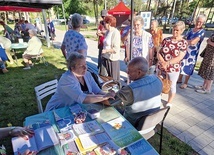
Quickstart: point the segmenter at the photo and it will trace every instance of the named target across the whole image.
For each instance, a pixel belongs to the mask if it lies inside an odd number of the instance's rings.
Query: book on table
[[[100,123],[104,123],[119,117],[122,115],[112,107],[107,107],[109,108],[106,108],[100,111],[100,115],[97,119],[98,122]]]
[[[118,147],[113,141],[109,141],[101,145],[94,149],[94,150],[96,154],[97,155],[114,155],[121,154],[120,147]]]
[[[143,138],[139,140],[126,147],[125,150],[130,154],[143,154],[156,155],[158,154],[150,144],[148,144],[148,142]]]
[[[73,125],[73,129],[74,131],[77,136],[84,136],[93,135],[97,133],[100,133],[104,131],[102,127],[100,126],[96,120],[92,120],[94,121],[91,121],[79,124],[75,124]]]
[[[72,141],[64,145],[63,146],[64,154],[67,155],[82,155],[80,154],[75,142],[73,141]]]
[[[69,131],[60,132],[62,133],[57,133],[57,135],[59,139],[60,145],[62,146],[66,144],[75,140],[76,136],[73,131],[74,130],[67,130]]]
[[[138,131],[126,120],[122,117],[119,117],[117,118],[105,123],[102,123],[101,125],[109,136],[115,143],[117,145],[122,148],[127,146],[132,143],[142,138],[142,137]]]
[[[44,126],[46,127],[39,128],[35,130],[34,131],[34,136],[32,137],[28,137],[28,140],[23,139],[25,138],[19,137],[15,137],[11,139],[14,153],[14,155],[18,155],[19,153],[23,153],[24,151],[28,149],[32,151],[36,151],[38,152],[55,145],[59,143],[59,141],[54,130],[52,126]]]

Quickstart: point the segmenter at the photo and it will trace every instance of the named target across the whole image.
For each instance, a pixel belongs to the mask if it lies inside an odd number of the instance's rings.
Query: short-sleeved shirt
[[[178,41],[174,41],[173,42],[172,37],[168,37],[164,39],[161,45],[162,47],[160,51],[161,56],[163,57],[164,61],[168,61],[179,56],[180,52],[182,52],[186,53],[187,48],[188,44],[188,42],[184,39]],[[180,70],[180,62],[177,63],[173,64],[172,64],[167,67],[167,72],[179,72]]]
[[[88,46],[87,46],[84,36],[78,32],[74,30],[68,30],[65,34],[62,44],[63,45],[65,46],[66,52],[66,58],[68,58],[72,52],[78,52],[80,50],[86,50],[84,51],[87,52]],[[86,57],[87,55],[87,54],[86,52],[85,55]]]
[[[139,57],[145,57],[147,56],[143,56],[143,47],[142,49],[143,45],[143,41],[145,41],[142,36],[135,36],[134,34],[133,39],[133,45],[132,54],[132,58]],[[151,37],[148,42],[148,46],[149,48],[153,48],[153,44],[152,39]]]

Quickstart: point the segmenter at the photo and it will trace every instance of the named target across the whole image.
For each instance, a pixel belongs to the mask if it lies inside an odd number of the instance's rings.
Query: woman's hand
[[[102,52],[102,54],[108,53],[108,50],[107,49],[103,49]]]
[[[161,65],[161,69],[165,70],[166,71],[169,64],[168,62],[164,61],[160,61],[159,64]]]
[[[124,61],[126,64],[130,61],[128,57],[126,57],[125,56]]]
[[[109,92],[103,96],[103,99],[106,100],[111,99],[109,98],[114,99],[115,93],[114,91],[111,91]]]

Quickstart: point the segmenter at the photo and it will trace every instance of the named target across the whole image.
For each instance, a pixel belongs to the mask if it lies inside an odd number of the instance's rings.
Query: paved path
[[[180,89],[178,84],[177,89],[177,94],[173,102],[173,106],[170,110],[168,115],[165,121],[165,126],[167,130],[180,139],[191,146],[195,150],[202,155],[210,155],[214,154],[214,85],[212,88],[212,94],[200,94],[196,92],[191,88],[184,89]],[[97,42],[87,39],[86,40],[89,48],[88,53],[87,61],[97,64],[98,51],[97,46]],[[121,62],[120,60],[121,68],[120,73],[121,77],[122,82],[127,76],[125,72],[126,66],[123,61],[124,56],[124,52],[125,51],[121,50]],[[203,80],[200,76],[197,75],[197,71],[191,77],[189,83],[191,85],[198,85],[202,84]],[[56,35],[57,37],[55,42],[54,40],[54,46],[60,46],[64,35],[64,32],[56,30]],[[162,98],[164,103],[166,102],[167,96],[163,94]],[[206,45],[205,40],[202,44],[201,51]]]

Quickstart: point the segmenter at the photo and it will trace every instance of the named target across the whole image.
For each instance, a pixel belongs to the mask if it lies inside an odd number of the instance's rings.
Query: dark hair
[[[116,18],[113,16],[107,16],[104,18],[104,22],[108,23],[109,24],[111,25],[109,26],[116,27]]]

